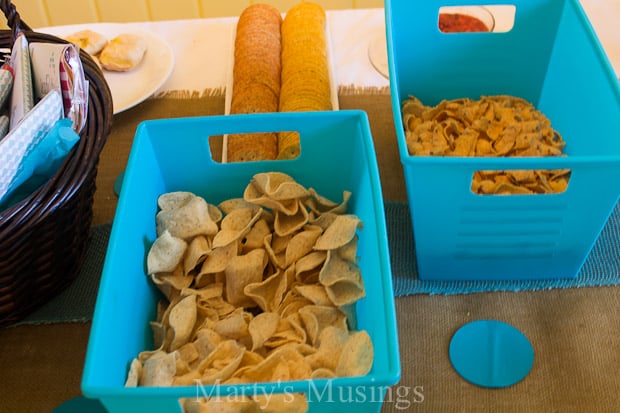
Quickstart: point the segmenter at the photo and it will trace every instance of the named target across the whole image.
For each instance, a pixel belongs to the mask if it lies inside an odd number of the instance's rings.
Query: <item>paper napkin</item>
[[[30,154],[52,128],[57,121],[63,118],[63,107],[61,95],[58,91],[52,90],[31,109],[9,132],[0,142],[0,202],[13,190],[21,183],[16,181],[24,167]]]
[[[81,60],[79,56],[79,51],[74,45],[47,43],[33,43],[29,45],[30,57],[30,63],[32,67],[33,89],[35,99],[39,99],[46,95],[49,91],[54,90],[61,92],[63,100],[64,115],[73,121],[74,129],[79,133],[85,124],[88,110],[88,89]]]
[[[13,129],[19,122],[33,107],[34,103],[30,58],[28,41],[23,33],[20,33],[14,43],[11,53],[11,65],[14,74],[14,78],[11,96],[10,125],[10,129]]]

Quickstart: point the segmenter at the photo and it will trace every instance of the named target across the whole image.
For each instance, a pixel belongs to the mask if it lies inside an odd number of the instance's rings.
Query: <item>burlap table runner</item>
[[[400,384],[389,390],[381,412],[416,411],[441,412],[459,411],[468,412],[615,412],[620,404],[620,342],[618,308],[620,304],[620,287],[604,287],[510,293],[485,293],[462,295],[416,295],[396,298],[401,351],[402,377]],[[27,325],[0,330],[0,363],[2,367],[0,412],[49,412],[64,401],[81,393],[79,388],[90,323],[74,323],[34,326]],[[510,323],[522,331],[532,342],[536,357],[533,369],[523,381],[507,389],[491,390],[479,388],[462,380],[451,367],[447,354],[450,337],[462,324],[478,319],[497,319]],[[133,109],[115,116],[113,132],[103,152],[99,169],[98,190],[95,196],[94,225],[112,220],[116,200],[113,191],[114,180],[124,168],[136,125],[142,120],[166,117],[209,115],[223,113],[224,97],[209,93],[201,95],[153,98]],[[343,90],[340,99],[340,108],[361,108],[367,111],[375,140],[381,169],[394,171],[381,176],[386,200],[405,201],[400,168],[385,168],[400,164],[392,135],[389,96],[383,91]]]

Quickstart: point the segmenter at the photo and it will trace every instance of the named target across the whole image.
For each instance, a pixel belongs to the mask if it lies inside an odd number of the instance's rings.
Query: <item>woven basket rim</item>
[[[80,138],[54,176],[23,200],[0,211],[0,271],[0,326],[18,321],[48,301],[69,285],[78,275],[86,250],[92,222],[92,204],[94,196],[99,158],[111,129],[113,118],[113,108],[111,92],[100,68],[86,52],[80,49],[80,57],[88,85],[88,110],[85,127],[80,133]],[[22,32],[30,43],[41,42],[61,44],[69,43],[64,39],[31,30],[21,19],[10,0],[0,0],[0,8],[7,18],[10,30],[0,30],[0,47],[11,48],[17,35]]]
[[[80,55],[89,84],[89,100],[95,100],[89,103],[89,116],[92,117],[92,109],[102,108],[101,114],[96,114],[103,118],[101,124],[103,128],[98,135],[95,130],[95,136],[87,136],[94,125],[87,125],[80,135],[80,139],[67,157],[58,171],[48,182],[44,184],[23,200],[0,211],[0,240],[7,220],[15,219],[21,215],[31,214],[45,207],[53,208],[56,198],[71,196],[72,188],[80,185],[84,178],[87,171],[93,164],[98,162],[98,158],[112,125],[113,111],[111,94],[101,71],[90,55],[81,50]],[[22,30],[30,43],[45,42],[62,44],[69,42],[55,36],[30,30]],[[0,47],[10,47],[13,35],[12,30],[0,30]],[[102,91],[102,96],[93,95],[93,87],[107,89]]]

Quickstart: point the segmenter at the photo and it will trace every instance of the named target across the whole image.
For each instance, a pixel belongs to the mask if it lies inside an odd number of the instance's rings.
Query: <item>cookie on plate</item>
[[[76,45],[81,49],[92,55],[100,53],[107,43],[107,38],[103,35],[94,31],[86,29],[74,33],[70,35],[65,37],[66,40]]]
[[[128,71],[136,67],[142,60],[146,52],[147,46],[145,40],[140,36],[133,34],[120,34],[109,41],[99,55],[99,60],[102,66],[105,70],[116,71]]]

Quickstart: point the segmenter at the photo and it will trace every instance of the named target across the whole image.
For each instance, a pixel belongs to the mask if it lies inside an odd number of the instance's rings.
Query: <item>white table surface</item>
[[[169,78],[156,93],[181,90],[201,92],[208,89],[225,88],[231,63],[231,54],[234,25],[237,17],[222,18],[126,23],[134,27],[149,30],[161,36],[172,48],[175,60],[175,66]],[[376,9],[328,10],[328,25],[335,82],[338,86],[385,87],[389,86],[389,81],[374,68],[369,58],[369,45],[376,36],[385,36],[385,20],[384,9]],[[616,73],[620,76],[620,31],[616,28],[620,18],[620,0],[580,0]]]

